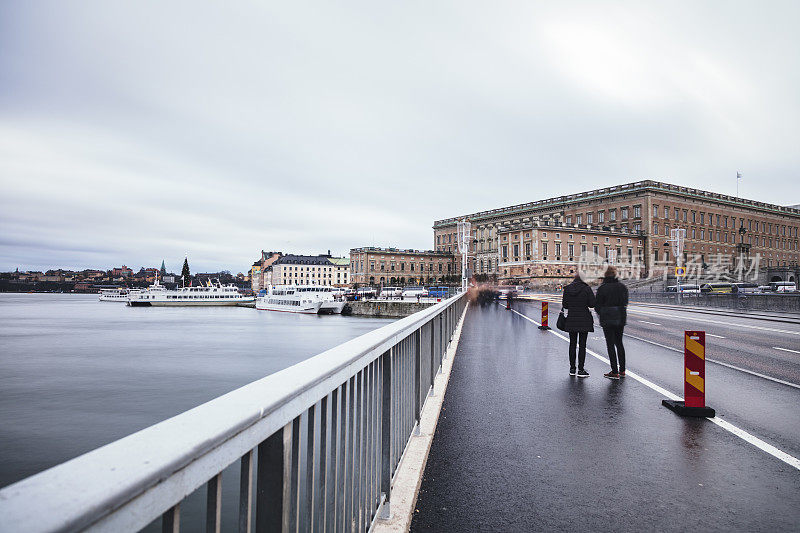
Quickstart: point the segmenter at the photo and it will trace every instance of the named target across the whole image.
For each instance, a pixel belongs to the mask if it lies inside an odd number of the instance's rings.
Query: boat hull
[[[324,301],[321,306],[319,310],[319,314],[341,314],[343,309],[347,302],[345,301]]]
[[[302,314],[315,314],[319,313],[322,302],[314,302],[297,306],[292,306],[277,304],[271,304],[257,300],[256,305],[257,310],[269,311],[286,312]]]

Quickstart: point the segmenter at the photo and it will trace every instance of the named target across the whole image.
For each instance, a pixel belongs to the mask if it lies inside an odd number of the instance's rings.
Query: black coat
[[[621,327],[626,324],[627,316],[626,308],[628,304],[629,297],[627,287],[616,278],[604,278],[602,285],[597,289],[595,309],[602,327]]]
[[[562,307],[568,310],[565,322],[565,331],[572,332],[594,332],[593,317],[588,309],[595,306],[595,297],[593,291],[586,283],[578,278],[564,288],[562,300]]]

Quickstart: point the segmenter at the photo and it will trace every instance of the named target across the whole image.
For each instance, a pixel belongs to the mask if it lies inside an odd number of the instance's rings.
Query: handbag
[[[557,329],[564,331],[566,331],[565,327],[566,317],[564,311],[564,309],[562,308],[557,318],[556,325]]]

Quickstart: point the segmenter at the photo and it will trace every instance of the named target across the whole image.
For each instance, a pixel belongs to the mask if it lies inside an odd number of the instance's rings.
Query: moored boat
[[[266,293],[256,298],[256,309],[261,310],[287,312],[306,314],[316,314],[320,311],[323,301],[313,293],[305,291],[301,291],[299,286],[287,285],[283,286],[270,287]]]
[[[119,287],[121,288],[105,289],[101,289],[99,295],[98,301],[104,301],[127,302],[129,297],[129,294],[134,293],[139,291],[139,289],[130,289],[126,287]]]
[[[158,307],[177,306],[234,306],[240,304],[252,303],[255,298],[240,293],[237,287],[230,285],[223,285],[218,282],[214,283],[209,281],[207,285],[184,287],[171,290],[166,288],[157,281],[146,289],[130,294],[128,300],[128,306],[154,306]]]

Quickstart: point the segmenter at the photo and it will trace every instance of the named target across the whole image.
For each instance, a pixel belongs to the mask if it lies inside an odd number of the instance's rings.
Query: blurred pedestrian
[[[603,282],[597,291],[595,308],[600,324],[603,329],[611,367],[611,371],[603,375],[610,379],[618,379],[625,376],[626,362],[623,341],[623,331],[626,324],[629,296],[627,287],[619,281],[615,267],[609,266],[605,272]]]
[[[590,376],[584,367],[586,352],[586,345],[588,333],[594,331],[593,320],[589,308],[595,306],[595,296],[591,288],[581,279],[580,275],[576,275],[573,282],[563,288],[562,308],[566,310],[565,326],[564,330],[569,333],[569,347],[570,375],[585,378]],[[577,349],[577,369],[576,366],[576,347]]]

